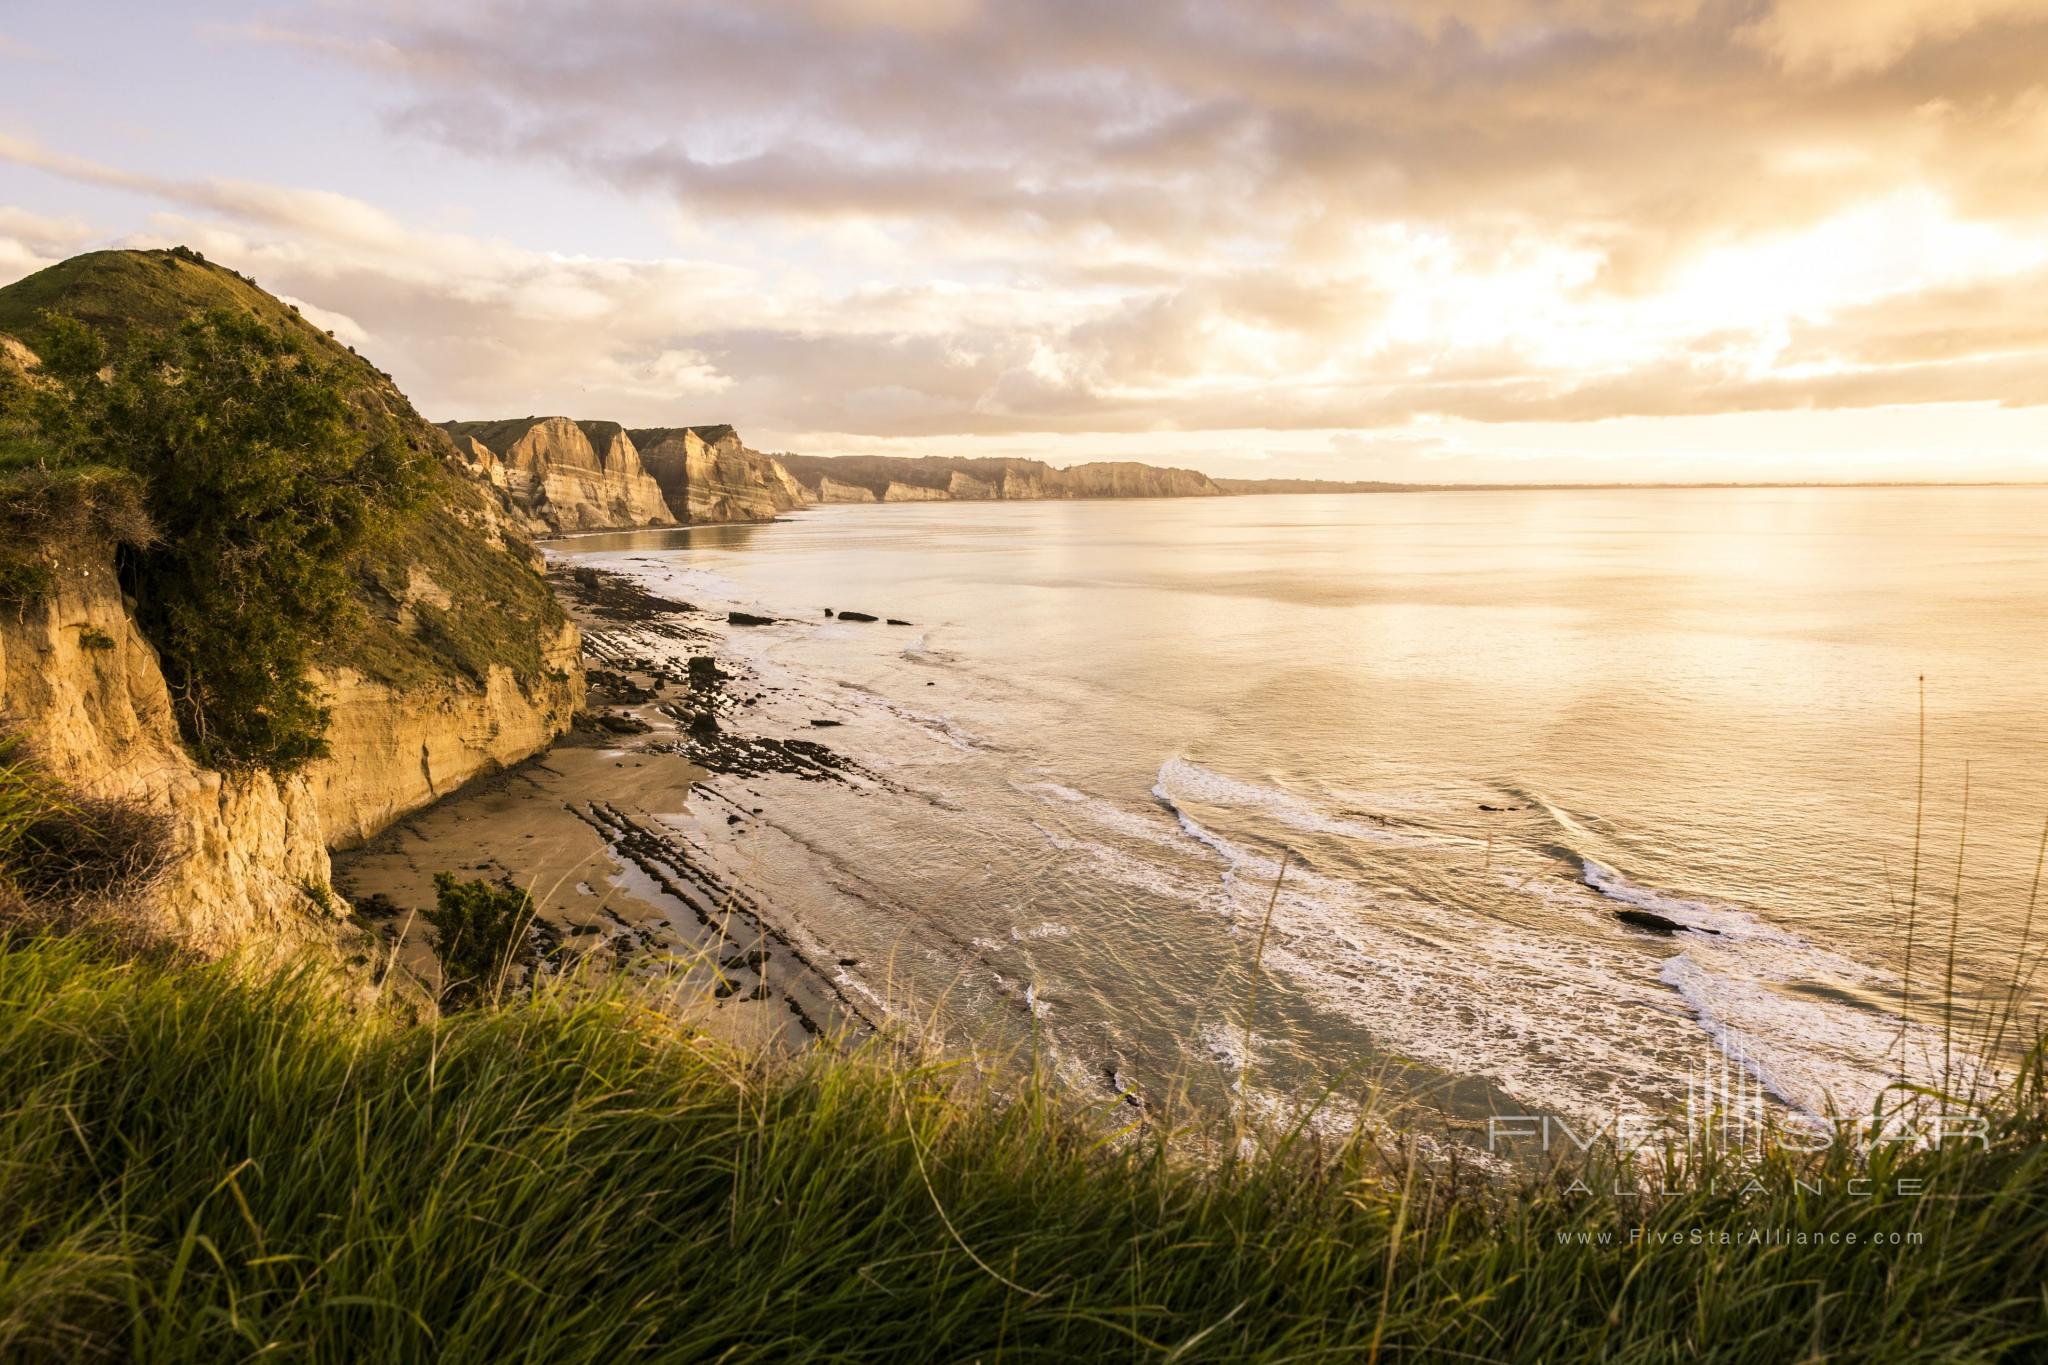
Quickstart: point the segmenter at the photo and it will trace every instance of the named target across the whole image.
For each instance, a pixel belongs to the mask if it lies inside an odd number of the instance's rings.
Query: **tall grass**
[[[970,1068],[825,1045],[793,1058],[741,1053],[689,1032],[652,1001],[621,989],[542,992],[428,1025],[347,1009],[307,977],[251,978],[227,966],[117,958],[75,939],[0,940],[0,1359],[451,1361],[783,1360],[1339,1360],[2025,1360],[2048,1350],[2048,1120],[2039,1047],[1998,1107],[1989,1143],[1766,1156],[1751,1187],[1725,1156],[1669,1157],[1637,1198],[1608,1193],[1637,1179],[1596,1157],[1500,1183],[1361,1134],[1340,1144],[1285,1130],[1206,1162],[1186,1136],[1135,1126],[1016,1076],[998,1093]],[[1898,1179],[1926,1181],[1920,1197],[1898,1196]],[[1772,1243],[1721,1245],[1756,1228]]]

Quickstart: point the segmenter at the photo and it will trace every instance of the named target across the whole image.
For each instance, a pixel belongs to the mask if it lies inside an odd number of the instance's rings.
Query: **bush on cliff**
[[[547,990],[422,1026],[349,1010],[302,978],[252,979],[230,967],[112,960],[74,942],[0,942],[0,1359],[361,1360],[365,1361],[1122,1360],[2037,1360],[2048,1341],[2047,1130],[2039,1051],[1996,1117],[1989,1142],[1775,1160],[1751,1194],[1739,1170],[1637,1200],[1571,1193],[1562,1173],[1506,1184],[1476,1181],[1363,1135],[1334,1145],[1276,1132],[1256,1156],[1204,1159],[1190,1141],[1082,1109],[1022,1076],[994,1094],[965,1069],[821,1047],[781,1060],[713,1044],[639,996]],[[1898,1179],[1925,1180],[1923,1198],[1892,1196]],[[1753,1228],[1772,1235],[1762,1244],[1711,1240]],[[1846,1178],[1872,1178],[1873,1198],[1844,1193]],[[1614,1173],[1582,1171],[1603,1192]]]
[[[124,580],[136,596],[138,621],[158,648],[185,735],[200,760],[216,767],[258,766],[288,772],[323,754],[327,714],[306,670],[357,611],[352,559],[379,518],[407,506],[425,477],[417,456],[388,431],[354,422],[341,365],[248,313],[208,310],[166,333],[139,334],[117,349],[72,317],[49,315],[37,337],[44,370],[69,396],[43,424],[74,460],[130,470],[144,482],[149,512],[161,538],[124,549]]]
[[[65,477],[84,460],[100,458],[99,391],[123,378],[101,370],[155,348],[171,362],[157,374],[166,386],[180,381],[174,357],[181,329],[221,315],[259,324],[305,360],[297,373],[328,389],[319,406],[332,418],[339,400],[354,442],[378,459],[405,465],[412,496],[326,463],[334,450],[298,447],[316,458],[305,472],[315,502],[365,495],[369,513],[341,528],[353,551],[324,542],[319,600],[339,600],[339,610],[302,616],[299,631],[270,638],[325,670],[348,669],[400,691],[480,688],[501,668],[529,691],[559,681],[547,654],[566,621],[538,572],[530,551],[497,525],[491,495],[462,473],[445,436],[420,417],[387,375],[245,277],[184,250],[87,252],[0,288],[0,482],[11,469]],[[317,747],[309,688],[278,679],[260,662],[223,673],[214,658],[184,654],[204,630],[172,640],[168,610],[142,622],[168,667],[186,659],[208,676],[180,702],[188,737],[203,723],[213,761],[289,766]],[[204,698],[228,704],[216,683],[241,696],[277,696],[275,712],[250,712],[248,733],[233,734],[196,706]],[[248,545],[226,547],[229,569],[207,610],[225,616],[249,600]],[[47,591],[50,554],[13,555],[16,603]],[[194,384],[187,416],[214,424],[209,435],[240,426],[243,413],[208,412],[208,398]],[[327,551],[343,555],[344,596],[328,597]],[[142,589],[143,559],[128,557],[129,589]],[[271,441],[258,465],[289,454],[290,443]],[[9,581],[8,546],[0,543],[0,593]],[[210,472],[233,481],[236,473],[222,457]],[[259,477],[290,479],[293,471],[273,465]],[[167,520],[163,530],[180,541],[189,532]],[[250,623],[257,645],[266,644],[261,622]],[[235,642],[229,635],[211,647],[223,655]],[[38,543],[76,551],[55,535]],[[298,367],[279,361],[272,379]]]

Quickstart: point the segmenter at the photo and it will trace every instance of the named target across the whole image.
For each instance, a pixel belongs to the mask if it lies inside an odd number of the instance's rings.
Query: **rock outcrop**
[[[632,429],[629,434],[678,517],[690,523],[768,520],[782,512],[806,505],[815,499],[776,458],[748,449],[729,424],[688,427]]]
[[[881,498],[885,502],[896,502],[948,500],[948,495],[945,491],[892,481],[887,486]]]
[[[665,499],[659,482],[646,470],[634,440],[617,423],[580,421],[556,416],[477,422],[448,422],[441,425],[488,481],[504,488],[513,503],[555,533],[672,524],[678,519]]]

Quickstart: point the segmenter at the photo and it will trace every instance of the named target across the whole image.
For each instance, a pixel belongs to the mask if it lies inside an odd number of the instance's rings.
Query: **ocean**
[[[1731,1060],[1788,1110],[1862,1112],[1896,1079],[1938,1080],[2012,986],[2048,798],[2048,490],[1871,488],[1528,491],[822,507],[770,524],[582,537],[557,548],[694,604],[779,618],[729,635],[761,698],[749,720],[764,732],[815,739],[854,765],[847,781],[720,775],[708,783],[764,814],[744,835],[698,815],[704,847],[810,943],[875,1017],[936,1030],[955,1045],[1034,1050],[1062,1075],[1149,1107],[1218,1103],[1341,1124],[1388,1095],[1461,1119],[1491,1112],[1598,1116],[1677,1105],[1710,1059]],[[1661,933],[1616,918],[1640,910],[1685,927]],[[847,622],[826,609],[907,621]]]

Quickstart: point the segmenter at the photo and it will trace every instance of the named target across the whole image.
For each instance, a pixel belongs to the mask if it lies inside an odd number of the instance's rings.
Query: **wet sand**
[[[781,772],[830,781],[842,764],[823,744],[749,736],[744,713],[757,700],[717,651],[723,637],[712,615],[646,593],[618,577],[565,567],[550,577],[584,634],[589,700],[575,730],[541,756],[476,782],[334,859],[335,886],[379,929],[400,965],[431,986],[439,979],[430,926],[416,911],[433,904],[436,872],[503,882],[528,889],[546,926],[559,936],[564,966],[621,972],[671,985],[678,1008],[707,1031],[741,1042],[798,1045],[821,1033],[864,1026],[863,1015],[834,982],[831,963],[795,944],[789,927],[701,856],[711,841],[742,850],[762,812],[699,783],[712,768],[731,773]]]

